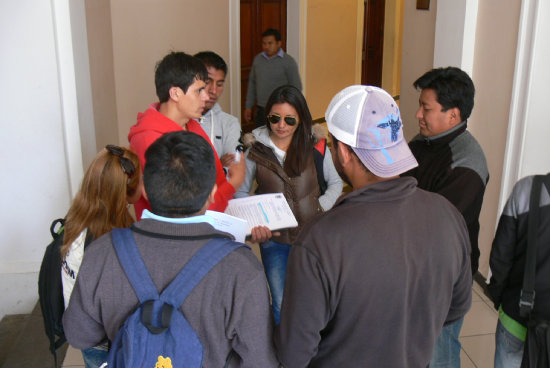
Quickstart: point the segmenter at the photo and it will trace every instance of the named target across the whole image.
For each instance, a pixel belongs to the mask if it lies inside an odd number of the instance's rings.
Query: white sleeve
[[[323,164],[323,172],[325,180],[327,183],[327,188],[324,194],[319,198],[319,202],[324,211],[328,211],[334,204],[341,194],[342,193],[343,183],[335,168],[330,151],[327,146],[325,153]]]
[[[235,198],[239,198],[248,196],[252,185],[255,179],[256,169],[256,163],[248,158],[248,156],[250,149],[248,149],[245,154],[246,160],[246,174],[245,179],[243,183],[238,190],[234,195]]]
[[[224,116],[223,127],[223,137],[222,135],[223,143],[223,151],[219,155],[220,157],[228,153],[235,153],[236,148],[239,144],[239,140],[241,133],[241,127],[239,122],[237,118],[231,115],[227,114]]]

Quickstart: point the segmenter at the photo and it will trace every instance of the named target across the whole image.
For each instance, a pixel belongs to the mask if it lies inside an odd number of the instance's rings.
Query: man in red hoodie
[[[205,89],[208,74],[203,62],[183,52],[172,52],[164,57],[157,65],[155,73],[156,92],[159,99],[158,103],[152,103],[144,113],[138,113],[136,124],[130,128],[128,139],[131,147],[139,157],[142,169],[145,167],[145,151],[157,138],[166,133],[181,130],[189,131],[199,135],[212,144],[196,119],[201,118],[208,96]],[[243,182],[246,168],[244,159],[234,162],[229,168],[227,179],[224,173],[222,165],[216,153],[215,155],[217,175],[216,181],[217,191],[213,202],[208,209],[223,212],[225,209],[228,201]],[[148,201],[142,196],[134,205],[137,218],[140,220],[143,209],[150,209]]]

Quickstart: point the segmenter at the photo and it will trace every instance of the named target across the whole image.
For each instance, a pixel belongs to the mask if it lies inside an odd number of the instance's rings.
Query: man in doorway
[[[200,135],[210,142],[209,138],[196,120],[202,116],[208,96],[205,89],[208,76],[205,65],[198,59],[183,52],[172,52],[164,57],[157,65],[155,73],[156,92],[159,99],[159,103],[152,103],[144,113],[138,113],[138,122],[130,128],[128,139],[131,147],[139,157],[141,165],[145,168],[145,152],[150,145],[164,133],[182,130],[189,131]],[[215,156],[217,175],[216,185],[218,189],[214,201],[209,209],[224,212],[228,202],[244,180],[246,167],[243,159],[230,165],[227,175],[227,179],[217,153]],[[150,209],[147,199],[143,196],[135,204],[136,215],[139,221],[143,209]]]
[[[281,85],[290,84],[301,90],[302,86],[297,65],[294,59],[282,50],[281,45],[281,35],[279,31],[270,27],[262,33],[262,46],[263,52],[257,55],[254,59],[250,73],[245,105],[245,120],[249,123],[252,119],[252,108],[256,102],[257,110],[255,120],[258,127],[266,124],[266,113],[264,107],[272,91]]]
[[[402,124],[397,104],[388,93],[376,87],[366,86],[351,86],[338,93],[332,100],[325,115],[332,141],[333,159],[340,176],[353,188],[352,192],[342,196],[331,210],[311,221],[303,230],[291,249],[288,262],[280,324],[274,335],[279,361],[286,367],[425,367],[429,364],[435,342],[444,324],[463,318],[471,305],[471,281],[468,233],[461,215],[452,204],[439,195],[419,189],[415,178],[398,176],[418,165],[403,136]]]
[[[210,143],[198,135],[182,130],[161,135],[146,151],[147,160],[144,171],[145,194],[150,201],[151,211],[144,210],[142,220],[132,225],[132,235],[153,283],[160,290],[164,290],[194,255],[213,238],[233,238],[230,234],[217,230],[213,218],[204,213],[215,196],[217,175],[215,156]],[[204,348],[203,363],[204,367],[223,367],[235,351],[234,361],[240,358],[244,367],[278,367],[271,336],[273,326],[266,280],[262,267],[256,256],[247,247],[240,247],[226,256],[209,271],[179,307]],[[88,348],[107,338],[113,342],[124,322],[140,304],[137,296],[117,257],[111,234],[106,234],[95,241],[87,248],[69,305],[63,316],[63,324],[68,341],[75,347]]]
[[[208,74],[208,80],[206,84],[206,91],[208,96],[202,116],[199,121],[203,129],[209,137],[224,167],[229,167],[235,159],[235,151],[240,144],[239,140],[241,133],[241,129],[240,124],[237,118],[224,112],[219,105],[218,100],[224,89],[224,85],[227,74],[227,65],[223,59],[217,54],[211,51],[204,51],[193,55],[205,64]]]
[[[414,87],[420,90],[419,107],[416,114],[419,124],[419,134],[410,141],[409,146],[419,164],[418,167],[404,174],[417,178],[419,188],[440,194],[446,198],[460,211],[467,225],[471,247],[471,273],[474,277],[478,269],[480,252],[478,247],[479,219],[486,185],[489,179],[488,169],[484,153],[478,142],[467,130],[467,120],[473,108],[475,89],[472,81],[468,74],[456,67],[436,68],[427,72],[414,82]],[[436,345],[432,362],[429,367],[460,367],[460,351],[461,345],[458,338],[463,323],[463,319],[445,327]]]

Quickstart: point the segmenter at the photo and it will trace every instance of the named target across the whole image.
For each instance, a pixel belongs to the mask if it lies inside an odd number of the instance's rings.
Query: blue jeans
[[[495,339],[495,343],[496,347],[494,365],[495,368],[519,368],[521,365],[523,354],[524,342],[513,335],[505,328],[499,320],[497,324]]]
[[[464,321],[464,317],[451,324],[444,326],[442,331],[436,342],[433,355],[430,364],[430,368],[460,368],[460,356],[461,344],[458,338],[460,333],[461,328]]]
[[[85,364],[86,368],[99,368],[107,359],[108,351],[93,347],[86,349],[82,350],[83,359]]]
[[[260,244],[260,252],[271,294],[272,300],[272,306],[275,322],[277,324],[279,324],[280,316],[280,311],[282,302],[287,263],[290,247],[289,245],[272,241],[268,241]]]

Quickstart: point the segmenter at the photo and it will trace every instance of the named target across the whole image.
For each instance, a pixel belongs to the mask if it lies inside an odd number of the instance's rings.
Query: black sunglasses
[[[280,122],[281,118],[281,116],[272,114],[267,116],[268,121],[272,124],[276,124]],[[285,116],[284,119],[285,123],[290,126],[293,126],[297,124],[297,118],[288,116]]]
[[[135,167],[132,161],[129,159],[123,156],[124,155],[124,151],[121,147],[113,145],[107,145],[105,148],[113,155],[117,157],[119,157],[122,171],[128,175],[128,177],[132,177],[135,171]]]

